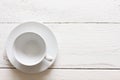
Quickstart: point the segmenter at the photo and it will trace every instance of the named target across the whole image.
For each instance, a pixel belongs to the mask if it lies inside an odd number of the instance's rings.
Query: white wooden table
[[[1,0],[0,3],[0,80],[120,80],[120,0]],[[46,25],[52,30],[56,37],[59,45],[59,53],[57,57],[57,59],[54,65],[50,67],[47,71],[37,74],[26,74],[19,71],[14,68],[9,62],[6,56],[5,47],[6,40],[8,36],[12,29],[13,29],[19,24],[26,21],[37,21],[41,22]]]

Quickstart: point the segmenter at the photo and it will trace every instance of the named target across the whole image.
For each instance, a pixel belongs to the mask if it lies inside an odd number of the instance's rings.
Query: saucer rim
[[[23,23],[19,25],[15,28],[13,29],[9,36],[7,40],[6,49],[7,54],[8,58],[13,66],[17,68],[19,70],[26,73],[36,73],[44,71],[50,67],[52,65],[56,58],[58,51],[58,46],[57,41],[54,34],[52,32],[49,28],[42,24],[38,22],[24,22],[25,23]],[[12,40],[14,41],[16,39],[14,35],[15,35],[14,31],[16,31],[20,28],[18,27],[22,27],[23,24],[28,24],[29,26],[29,23],[31,24],[32,23],[40,25],[38,26],[41,31],[42,28],[44,32],[45,30],[49,35],[51,42],[52,40],[55,41],[51,43],[55,45],[50,45],[53,47],[51,48],[51,47],[48,47],[52,49],[54,53],[53,55],[52,53],[53,60],[50,62],[44,59],[43,58],[42,62],[34,66],[30,67],[27,66],[27,67],[23,65],[18,62],[17,61],[14,56],[12,52],[12,46],[9,45],[12,44],[13,46],[13,43],[10,43],[11,41]],[[46,40],[48,38],[44,37],[45,43],[48,43],[48,40]],[[45,53],[51,56],[52,55],[48,52]],[[33,70],[32,68],[39,68],[37,70]],[[44,35],[43,35],[39,33],[40,34],[36,33],[39,35],[46,36]],[[33,29],[37,27],[32,27]],[[19,34],[20,35],[22,34],[18,33],[17,36]],[[52,48],[55,48],[54,51]],[[51,46],[48,44],[47,44],[47,45]],[[29,27],[28,30],[29,32]],[[41,30],[40,28],[41,26]],[[33,32],[35,33],[37,32],[35,32]],[[14,38],[12,39],[10,38]]]

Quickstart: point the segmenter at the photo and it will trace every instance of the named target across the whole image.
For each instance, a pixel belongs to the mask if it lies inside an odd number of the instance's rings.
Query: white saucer
[[[13,66],[17,68],[15,69],[17,69],[23,72],[28,73],[36,73],[41,72],[47,69],[52,65],[55,60],[56,56],[58,52],[58,47],[57,42],[54,35],[53,34],[47,27],[37,22],[26,22],[28,23],[24,23],[15,28],[11,33],[8,38],[6,46],[6,50],[8,58]],[[13,44],[16,38],[23,33],[25,33],[26,32],[33,32],[40,35],[44,40],[46,44],[46,53],[47,57],[44,58],[40,63],[36,65],[31,67],[32,66],[25,66],[21,64],[18,62],[13,54],[12,47],[13,49]]]

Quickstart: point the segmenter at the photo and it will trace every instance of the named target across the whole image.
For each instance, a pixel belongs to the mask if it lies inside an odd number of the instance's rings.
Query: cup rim
[[[25,32],[21,34],[20,34],[16,37],[14,41],[12,51],[13,49],[13,55],[14,57],[17,61],[18,62],[23,65],[26,66],[34,66],[38,64],[43,60],[46,55],[46,45],[45,40],[42,38],[43,37],[38,34],[34,32]],[[26,64],[19,60],[16,56],[16,52],[14,51],[15,47],[14,44],[15,46],[15,42],[18,37],[25,34],[26,33],[31,33],[36,34],[41,38],[43,42],[45,47],[44,52],[42,56],[38,61],[33,64]]]

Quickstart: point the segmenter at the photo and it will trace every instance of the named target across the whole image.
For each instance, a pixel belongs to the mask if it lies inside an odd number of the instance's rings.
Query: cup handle
[[[51,56],[47,55],[45,57],[46,60],[51,62],[53,59]]]

